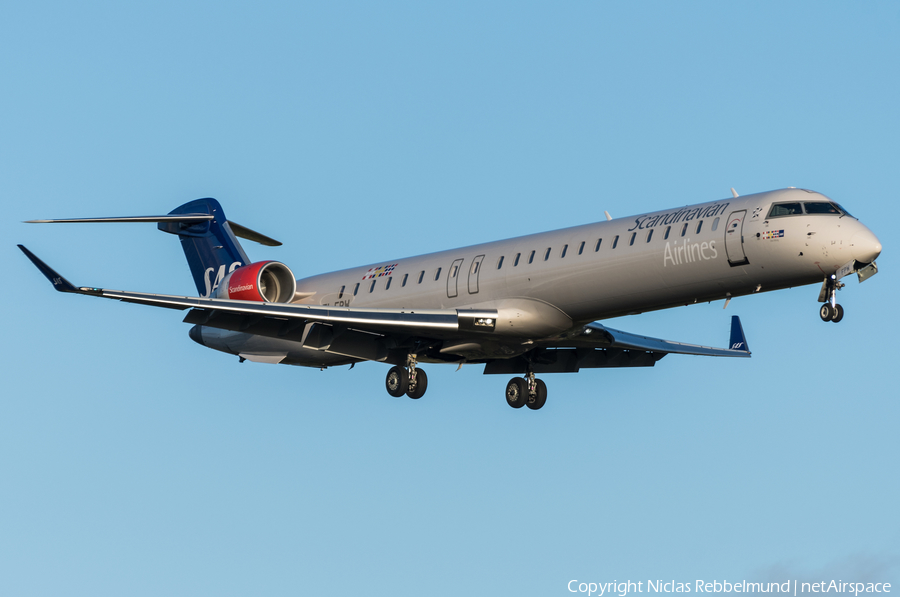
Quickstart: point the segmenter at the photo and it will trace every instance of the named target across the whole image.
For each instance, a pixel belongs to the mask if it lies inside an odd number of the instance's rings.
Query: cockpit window
[[[807,214],[820,214],[841,215],[841,211],[831,203],[825,202],[808,202],[804,204]]]
[[[791,202],[789,203],[779,203],[772,206],[767,217],[769,218],[796,215],[800,215],[804,214],[800,202]]]
[[[852,214],[851,214],[844,208],[839,204],[832,202],[832,206],[833,205],[839,209],[841,213],[852,218],[853,218]]]

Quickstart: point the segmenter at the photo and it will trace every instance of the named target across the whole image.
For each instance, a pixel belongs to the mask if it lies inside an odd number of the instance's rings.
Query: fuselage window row
[[[559,257],[563,258],[567,257],[569,244],[565,244],[561,249]],[[458,273],[458,265],[453,265],[449,274],[450,278],[455,278]],[[496,270],[502,269],[506,256],[499,256]],[[716,217],[710,228],[711,232],[717,230],[720,218]],[[469,274],[477,274],[479,263],[473,262]],[[536,250],[531,250],[527,263],[532,264],[536,256]],[[548,261],[552,251],[552,247],[548,247],[545,251],[543,260]],[[697,222],[695,233],[699,235],[703,226],[703,219]],[[602,237],[597,239],[594,251],[598,253],[602,245]],[[665,241],[669,238],[672,227],[667,225],[663,238]],[[647,233],[646,242],[650,243],[653,237],[654,230],[650,228]],[[582,255],[587,241],[581,241],[579,245],[578,254]],[[438,281],[442,272],[442,268],[438,267],[434,275],[434,281]],[[682,237],[687,235],[689,223],[684,223],[681,232]],[[514,259],[513,267],[518,266],[522,253],[517,253]],[[629,241],[629,246],[633,246],[638,232],[633,232]],[[385,290],[390,289],[393,277],[388,277],[385,282]],[[342,285],[337,298],[342,299],[346,290],[346,285]],[[419,272],[417,283],[423,283],[425,270]],[[613,238],[612,249],[616,249],[618,245],[619,235]],[[403,277],[401,287],[405,287],[410,274],[406,273]],[[357,283],[354,288],[353,295],[357,295],[361,284]],[[374,290],[377,282],[373,280],[369,290],[371,294]],[[791,204],[787,209],[794,208]],[[805,205],[798,208],[802,210]]]

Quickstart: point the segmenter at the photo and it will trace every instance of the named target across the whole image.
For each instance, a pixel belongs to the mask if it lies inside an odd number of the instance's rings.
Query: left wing
[[[241,318],[238,324],[243,330],[266,321],[270,323],[280,323],[284,330],[296,329],[298,324],[306,322],[318,322],[378,332],[401,332],[408,335],[424,335],[437,338],[466,333],[491,333],[495,330],[497,310],[451,309],[374,309],[302,305],[168,295],[75,286],[23,246],[17,245],[54,286],[57,291],[101,297],[152,306],[182,310],[197,309],[207,313],[189,315],[192,319],[217,314],[225,314]]]

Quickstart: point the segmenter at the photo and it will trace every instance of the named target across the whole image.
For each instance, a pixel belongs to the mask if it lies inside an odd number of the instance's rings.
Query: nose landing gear
[[[409,354],[407,360],[407,367],[394,366],[389,371],[386,377],[385,383],[387,391],[391,396],[399,397],[405,394],[410,398],[415,399],[419,399],[425,394],[427,387],[427,376],[424,370],[417,369],[417,360],[415,354]]]
[[[537,410],[543,407],[546,402],[547,396],[547,388],[545,383],[541,380],[535,378],[533,371],[530,365],[524,378],[515,377],[507,385],[505,394],[507,402],[510,406],[517,409],[526,406],[532,410]]]
[[[835,275],[832,275],[826,279],[819,300],[824,302],[819,311],[820,318],[826,322],[830,321],[836,323],[841,321],[844,315],[844,310],[842,306],[836,302],[836,291],[844,287],[843,283],[837,280]]]

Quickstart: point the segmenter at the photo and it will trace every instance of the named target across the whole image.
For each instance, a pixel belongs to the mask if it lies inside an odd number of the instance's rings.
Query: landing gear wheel
[[[836,304],[834,307],[834,313],[831,321],[837,323],[841,321],[844,315],[844,310],[840,304]]]
[[[425,394],[427,387],[427,376],[424,370],[420,369],[415,369],[415,378],[416,380],[414,388],[410,389],[406,392],[407,396],[412,399],[419,399]]]
[[[533,400],[526,403],[527,407],[533,410],[538,410],[543,407],[546,402],[547,396],[547,388],[545,383],[539,379],[535,379],[535,386],[536,394]]]
[[[394,366],[388,372],[385,383],[387,391],[391,396],[398,397],[403,396],[408,390],[409,379],[408,372],[403,367]]]
[[[826,303],[822,305],[819,311],[820,317],[822,320],[827,322],[833,320],[835,316],[835,310],[830,303]]]
[[[525,379],[517,377],[508,382],[505,393],[507,402],[512,408],[518,409],[525,405],[528,395],[526,383]]]

